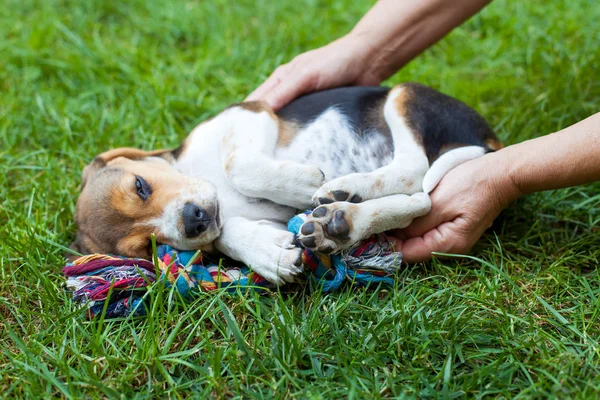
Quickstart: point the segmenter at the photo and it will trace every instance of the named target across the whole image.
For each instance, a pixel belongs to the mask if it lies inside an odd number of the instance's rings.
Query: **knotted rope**
[[[227,266],[204,259],[203,255],[192,251],[178,251],[167,245],[157,246],[158,266],[147,260],[98,254],[82,256],[62,269],[67,281],[67,286],[73,290],[73,301],[84,306],[90,319],[104,312],[106,318],[145,315],[147,311],[143,296],[146,289],[157,282],[157,273],[167,287],[174,285],[176,290],[185,298],[189,298],[196,292],[210,292],[223,287],[226,291],[265,290],[275,288],[272,284],[246,266],[227,260]],[[401,253],[394,251],[392,244],[385,234],[377,234],[340,253],[329,255],[322,255],[303,248],[302,260],[305,268],[305,278],[316,281],[321,291],[330,292],[337,290],[346,282],[353,286],[366,286],[376,283],[392,285],[394,281],[393,274],[398,268],[402,258]],[[307,220],[310,210],[292,218],[288,223],[288,230],[297,235],[301,226]]]

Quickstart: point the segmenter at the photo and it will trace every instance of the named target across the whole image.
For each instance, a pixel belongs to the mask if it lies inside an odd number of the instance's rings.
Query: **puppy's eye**
[[[150,186],[144,179],[139,176],[136,176],[135,186],[138,196],[144,201],[148,199],[152,193],[152,190]]]

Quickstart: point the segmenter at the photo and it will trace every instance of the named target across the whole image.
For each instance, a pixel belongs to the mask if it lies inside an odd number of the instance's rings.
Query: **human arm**
[[[523,194],[568,187],[600,180],[600,112],[561,131],[517,144],[460,165],[448,173],[431,194],[432,208],[429,214],[416,220],[407,228],[400,232],[398,246],[403,251],[405,262],[416,262],[430,259],[432,252],[463,254],[468,252],[503,209]]]
[[[488,4],[492,0],[425,0],[419,1],[379,0],[347,35],[323,47],[301,54],[288,63],[277,68],[266,81],[250,94],[246,100],[264,100],[277,110],[299,95],[317,90],[348,85],[378,85],[423,51]]]

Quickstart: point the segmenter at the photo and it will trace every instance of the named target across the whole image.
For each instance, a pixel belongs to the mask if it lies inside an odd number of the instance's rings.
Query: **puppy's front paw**
[[[282,250],[278,261],[272,260],[267,261],[256,266],[252,267],[253,270],[270,282],[279,285],[294,282],[297,276],[303,273],[302,256],[302,249],[298,248],[293,249]]]
[[[353,174],[335,179],[324,184],[313,194],[312,198],[313,204],[318,205],[330,204],[334,202],[342,202],[359,203],[363,201],[364,191],[361,185],[364,185],[364,180],[359,177],[360,174]]]
[[[318,188],[319,188],[323,185],[325,178],[324,173],[318,168],[314,166],[305,166],[305,170],[298,176],[293,179],[297,181],[298,184],[293,186],[300,192],[294,195],[298,203],[296,204],[298,209],[302,209],[308,207],[311,203],[312,196]]]
[[[311,201],[312,196],[318,188],[322,186],[325,179],[324,173],[316,166],[291,163],[282,165],[279,175],[282,181],[280,183],[281,187],[281,191],[270,196],[270,199],[280,204],[288,205],[297,209],[305,209],[311,205]],[[274,181],[273,184],[278,184]]]
[[[289,232],[280,232],[281,236],[273,238],[266,238],[256,249],[251,261],[247,263],[255,272],[274,284],[281,285],[287,283],[293,282],[297,276],[303,272],[302,257],[302,250],[294,245],[294,235]]]
[[[359,240],[353,226],[353,216],[356,212],[356,205],[346,202],[338,202],[320,206],[314,210],[307,220],[301,227],[298,237],[303,246],[312,250],[325,254],[333,253],[349,247]]]

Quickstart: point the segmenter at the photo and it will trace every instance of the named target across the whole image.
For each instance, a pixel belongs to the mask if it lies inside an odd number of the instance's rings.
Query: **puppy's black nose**
[[[209,226],[212,221],[212,219],[204,209],[193,203],[187,203],[184,207],[183,212],[183,216],[184,228],[186,237],[190,238],[197,236],[208,229]]]

